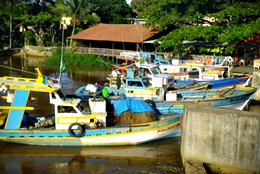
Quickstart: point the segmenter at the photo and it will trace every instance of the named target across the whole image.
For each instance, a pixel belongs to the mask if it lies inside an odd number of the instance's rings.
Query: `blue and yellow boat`
[[[14,77],[6,77],[0,78],[2,94],[1,104],[0,108],[1,112],[0,115],[1,119],[0,140],[8,142],[32,145],[61,146],[102,146],[125,145],[134,145],[180,135],[180,120],[179,116],[173,113],[164,118],[150,122],[135,124],[131,124],[127,126],[122,125],[118,126],[108,124],[107,119],[108,114],[106,108],[106,101],[99,98],[93,98],[89,100],[88,104],[84,103],[79,99],[68,98],[62,94],[60,90],[56,88],[43,78],[43,76],[38,70],[38,78],[34,79]],[[54,111],[53,115],[47,117],[46,115],[34,117],[28,114],[38,108],[32,107],[34,93],[48,94],[49,98],[49,102]]]
[[[166,95],[167,102],[172,103],[199,103],[204,105],[205,106],[227,107],[239,110],[243,110],[243,109],[251,100],[255,93],[257,89],[253,87],[232,86],[234,87],[227,88],[223,88],[212,90],[183,90],[169,91]]]

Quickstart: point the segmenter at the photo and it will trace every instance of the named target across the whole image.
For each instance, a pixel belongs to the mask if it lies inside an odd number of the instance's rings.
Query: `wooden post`
[[[112,60],[114,63],[114,42],[112,42]]]

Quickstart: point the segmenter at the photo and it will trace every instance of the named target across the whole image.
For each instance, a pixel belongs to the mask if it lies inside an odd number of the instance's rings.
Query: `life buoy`
[[[84,133],[85,129],[84,126],[79,123],[73,123],[69,126],[68,131],[69,135],[73,137],[82,137]],[[75,126],[76,128],[76,129],[74,128]]]

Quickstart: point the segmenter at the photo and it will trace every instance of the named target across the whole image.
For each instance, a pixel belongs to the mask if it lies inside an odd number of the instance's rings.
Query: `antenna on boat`
[[[61,20],[62,34],[62,40],[61,55],[60,63],[59,76],[58,85],[61,86],[61,74],[65,69],[65,65],[63,61],[64,53],[64,29],[66,29],[69,24],[70,26],[70,22],[72,18],[70,17],[65,17],[63,16]]]

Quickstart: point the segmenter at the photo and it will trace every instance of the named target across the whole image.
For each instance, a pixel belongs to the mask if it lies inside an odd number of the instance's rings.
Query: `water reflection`
[[[28,174],[33,173],[66,173],[94,173],[92,174],[111,173],[174,173],[173,168],[178,173],[182,173],[180,165],[180,153],[179,155],[180,142],[178,138],[135,146],[102,147],[57,147],[29,146],[6,143],[0,143],[0,169],[1,173],[14,173],[19,174],[24,173]],[[164,167],[168,165],[168,168]]]
[[[40,65],[43,60],[42,58],[38,57],[32,57],[24,59],[23,57],[19,56],[11,56],[7,57],[0,57],[1,58],[0,67],[0,76],[12,76],[21,77],[36,78],[36,76],[34,68]],[[89,70],[85,68],[80,70],[76,73],[70,72],[65,72],[61,74],[62,87],[64,90],[64,92],[71,93],[77,88],[80,86],[85,85],[89,83],[98,83],[102,85],[107,82],[106,77],[111,72],[107,70],[102,71],[98,70]],[[43,74],[52,78],[58,79],[59,77],[59,72],[56,72],[52,69],[45,68],[41,68],[41,70]]]

